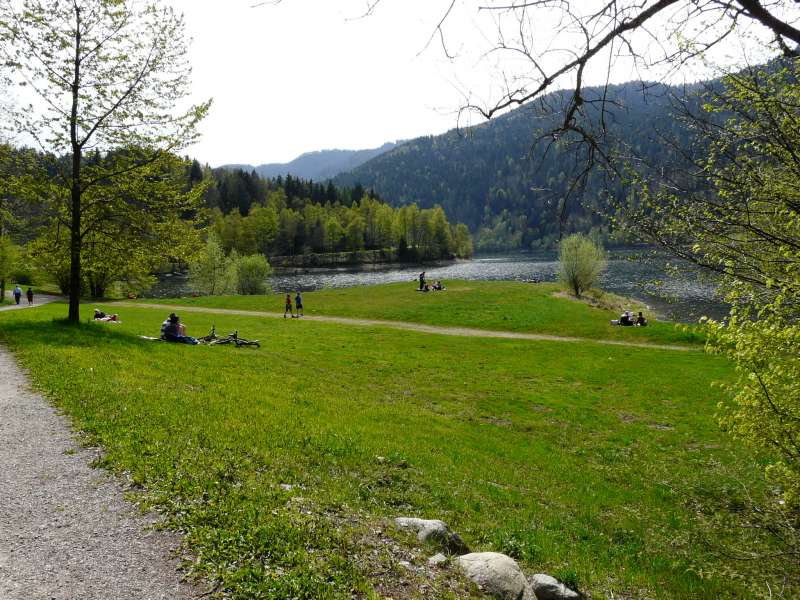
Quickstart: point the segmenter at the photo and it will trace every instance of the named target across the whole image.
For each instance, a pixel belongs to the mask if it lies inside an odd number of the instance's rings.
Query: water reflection
[[[308,291],[396,282],[407,282],[414,285],[420,272],[425,269],[428,280],[475,280],[556,281],[558,266],[555,253],[544,253],[479,257],[472,260],[423,265],[405,264],[366,266],[353,268],[283,270],[270,277],[269,283],[274,292]],[[618,251],[610,253],[609,266],[602,279],[603,289],[622,295],[642,300],[654,309],[660,316],[683,322],[695,322],[703,315],[719,318],[725,314],[726,308],[715,296],[716,285],[707,280],[687,263],[673,262],[674,269],[668,269],[669,259],[648,252]],[[150,296],[169,297],[188,295],[191,291],[185,276],[176,275],[162,280],[151,291]]]

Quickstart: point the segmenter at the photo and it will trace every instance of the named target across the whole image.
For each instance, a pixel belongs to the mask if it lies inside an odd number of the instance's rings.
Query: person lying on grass
[[[93,319],[97,321],[111,322],[116,323],[121,323],[118,316],[116,313],[109,315],[98,309],[94,309],[94,314]]]
[[[162,323],[160,337],[164,341],[171,342],[193,344],[198,344],[198,340],[192,337],[186,335],[186,329],[184,324],[180,323],[178,316],[173,313],[171,313],[167,319]]]

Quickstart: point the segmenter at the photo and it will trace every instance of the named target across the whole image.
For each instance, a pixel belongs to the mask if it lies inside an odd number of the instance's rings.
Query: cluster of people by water
[[[648,324],[647,320],[640,310],[637,317],[632,311],[624,311],[618,320],[612,320],[611,324],[621,326],[647,326]]]
[[[437,291],[442,291],[446,290],[440,279],[432,284],[429,284],[426,279],[426,272],[422,272],[419,276],[419,286],[418,291],[424,292]]]

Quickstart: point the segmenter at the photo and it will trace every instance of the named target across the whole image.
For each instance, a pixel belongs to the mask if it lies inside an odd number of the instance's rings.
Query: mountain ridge
[[[255,166],[247,164],[228,164],[218,167],[225,169],[241,169],[249,172],[254,171],[263,178],[271,178],[289,175],[309,180],[320,181],[330,179],[343,172],[351,171],[366,162],[394,148],[402,142],[387,142],[376,148],[356,150],[336,149],[329,149],[306,152],[286,163],[266,163]]]

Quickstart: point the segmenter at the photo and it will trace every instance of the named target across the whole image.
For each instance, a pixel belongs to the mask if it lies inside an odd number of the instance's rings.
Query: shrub
[[[238,257],[235,262],[236,280],[236,287],[239,294],[249,295],[262,294],[266,292],[266,279],[271,272],[271,268],[266,258],[260,254]]]
[[[580,297],[583,292],[592,288],[607,265],[606,251],[598,244],[581,234],[573,234],[562,240],[560,247],[559,260],[560,266],[559,279],[576,297]]]
[[[195,261],[190,264],[190,282],[193,288],[201,294],[210,295],[219,295],[231,292],[231,287],[229,261],[225,254],[218,237],[210,232],[205,246]]]

